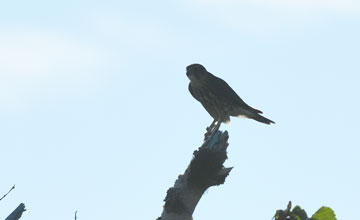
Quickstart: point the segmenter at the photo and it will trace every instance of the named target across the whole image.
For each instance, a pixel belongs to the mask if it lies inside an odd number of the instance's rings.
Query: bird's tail
[[[249,117],[257,121],[267,124],[271,124],[271,123],[275,124],[275,122],[273,122],[273,121],[258,114],[254,114]]]

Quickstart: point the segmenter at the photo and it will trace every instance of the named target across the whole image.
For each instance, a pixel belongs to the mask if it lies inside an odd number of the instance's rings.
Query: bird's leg
[[[213,126],[213,129],[208,131],[205,135],[204,140],[205,141],[212,136],[217,132],[221,124],[221,123],[219,120],[215,126]]]
[[[212,133],[218,131],[219,127],[220,127],[221,123],[222,122],[218,121],[212,132]]]
[[[208,137],[216,130],[220,127],[221,122],[218,122],[215,127],[216,120],[214,118],[214,120],[209,127],[206,128],[207,131],[204,136],[204,139],[208,139],[206,138]]]
[[[208,131],[206,132],[211,132],[215,124],[216,121],[215,118],[209,127],[208,126],[206,130]]]

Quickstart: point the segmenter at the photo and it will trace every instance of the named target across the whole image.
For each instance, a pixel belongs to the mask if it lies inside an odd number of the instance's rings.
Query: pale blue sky
[[[158,1],[35,1],[4,1],[0,3],[0,127],[1,170],[0,194],[5,193],[14,183],[17,187],[8,197],[0,202],[0,218],[5,218],[19,203],[24,202],[28,210],[23,216],[24,220],[50,219],[54,220],[73,219],[74,211],[78,209],[78,219],[156,219],[161,213],[166,191],[186,168],[195,149],[201,145],[203,133],[212,120],[202,106],[193,99],[187,90],[188,80],[185,75],[185,67],[192,63],[201,63],[211,72],[227,81],[247,103],[263,111],[265,116],[275,121],[275,125],[268,126],[249,120],[233,118],[229,125],[222,125],[221,130],[229,130],[229,158],[225,165],[235,167],[223,186],[212,188],[205,193],[194,214],[194,219],[271,219],[277,208],[285,208],[288,201],[299,204],[311,214],[323,205],[332,207],[340,220],[356,219],[360,193],[359,163],[360,62],[360,2],[348,0],[295,0],[290,3],[284,0],[234,1],[230,0]]]

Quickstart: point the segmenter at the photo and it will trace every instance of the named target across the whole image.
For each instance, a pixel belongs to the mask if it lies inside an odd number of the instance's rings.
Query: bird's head
[[[192,64],[186,67],[186,74],[187,76],[192,82],[201,81],[206,78],[209,74],[205,68],[205,67],[200,64]]]

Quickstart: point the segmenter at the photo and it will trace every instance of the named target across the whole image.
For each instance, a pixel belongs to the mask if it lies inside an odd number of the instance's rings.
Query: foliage
[[[331,208],[323,206],[310,218],[308,218],[307,214],[303,208],[302,210],[300,206],[295,206],[291,211],[291,200],[288,204],[287,208],[284,210],[277,210],[275,215],[274,218],[276,220],[336,220],[335,214],[333,210]]]

